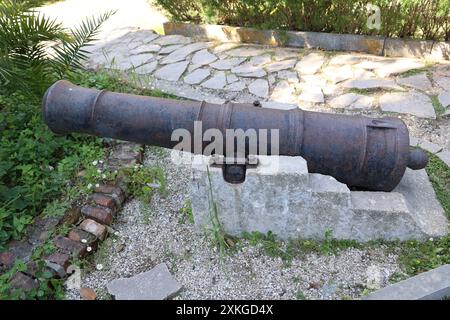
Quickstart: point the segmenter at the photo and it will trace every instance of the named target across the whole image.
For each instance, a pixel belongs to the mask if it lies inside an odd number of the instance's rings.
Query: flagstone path
[[[309,50],[230,43],[204,42],[178,35],[161,36],[150,30],[135,30],[108,42],[98,43],[93,47],[88,66],[93,69],[102,68],[121,70],[138,77],[142,84],[192,99],[221,103],[227,100],[242,102],[261,100],[263,107],[287,109],[296,108],[326,112],[357,113],[376,116],[389,115],[400,117],[406,122],[411,132],[412,142],[438,154],[448,165],[448,153],[450,146],[450,63],[443,61],[434,63],[416,59],[402,58],[387,58],[365,54]]]

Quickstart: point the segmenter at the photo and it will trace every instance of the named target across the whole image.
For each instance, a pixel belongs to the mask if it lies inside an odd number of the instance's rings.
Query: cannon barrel
[[[225,134],[226,129],[256,129],[279,130],[279,155],[302,156],[307,162],[309,172],[330,175],[349,186],[379,191],[392,191],[400,181],[407,166],[413,169],[420,169],[426,166],[428,159],[426,154],[421,150],[410,150],[408,129],[401,119],[393,118],[374,119],[362,116],[353,116],[304,111],[300,109],[282,110],[254,107],[258,104],[248,104],[228,102],[222,105],[203,102],[167,99],[119,93],[85,88],[74,85],[67,81],[61,80],[52,85],[47,91],[43,100],[43,113],[45,122],[53,132],[60,134],[77,132],[159,146],[173,149],[179,141],[172,141],[171,137],[174,129],[185,129],[194,135],[195,121],[202,121],[202,133],[211,128],[218,129]],[[269,145],[267,149],[269,155],[271,149]],[[206,144],[202,144],[202,151]]]

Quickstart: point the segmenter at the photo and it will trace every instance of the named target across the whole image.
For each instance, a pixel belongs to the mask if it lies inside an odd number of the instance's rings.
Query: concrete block
[[[393,240],[424,239],[441,236],[447,234],[447,220],[443,210],[436,199],[432,187],[424,170],[417,171],[407,170],[403,179],[394,192],[382,192],[350,191],[348,187],[329,176],[308,173],[306,161],[300,157],[277,156],[269,157],[258,156],[259,165],[255,168],[247,168],[246,180],[240,184],[231,184],[224,181],[221,168],[208,166],[210,157],[194,156],[191,193],[194,218],[197,229],[202,231],[210,227],[216,215],[212,209],[211,200],[215,203],[217,210],[217,218],[226,233],[237,236],[245,232],[272,232],[282,239],[297,238],[323,239],[327,231],[331,230],[336,238],[363,241],[380,239]]]
[[[365,300],[439,300],[450,296],[450,265],[448,264],[399,282],[374,292],[363,298]]]
[[[338,34],[317,32],[290,31],[286,32],[289,39],[287,45],[295,47],[316,48],[327,50],[349,51],[364,52],[377,55],[381,55],[382,53],[384,40],[382,37],[344,34]]]
[[[387,38],[385,43],[384,54],[391,57],[414,57],[429,58],[433,45],[433,41],[409,40],[400,39],[394,38]]]

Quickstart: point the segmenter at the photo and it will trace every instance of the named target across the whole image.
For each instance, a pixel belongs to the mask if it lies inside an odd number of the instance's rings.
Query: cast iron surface
[[[45,121],[52,131],[61,134],[78,132],[168,148],[173,148],[180,141],[172,141],[171,136],[174,129],[185,128],[194,136],[194,121],[202,121],[202,133],[211,128],[219,129],[225,134],[225,129],[267,129],[270,137],[270,130],[279,129],[279,155],[301,156],[307,160],[309,172],[329,175],[350,186],[382,191],[392,191],[400,181],[407,166],[416,169],[424,168],[427,163],[427,157],[422,150],[410,150],[408,129],[400,119],[394,118],[377,119],[360,116],[351,116],[304,111],[300,109],[280,110],[256,107],[254,103],[245,104],[229,102],[223,105],[200,102],[174,100],[102,91],[76,86],[62,79],[48,89],[43,99],[43,112]],[[237,183],[243,178],[238,176],[239,167],[232,167],[230,173]],[[201,153],[210,142],[204,142],[202,146],[190,152]],[[267,152],[271,150],[270,139],[268,139]]]

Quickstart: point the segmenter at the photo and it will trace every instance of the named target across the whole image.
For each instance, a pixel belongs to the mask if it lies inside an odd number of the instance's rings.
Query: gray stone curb
[[[450,60],[450,43],[444,42],[413,40],[408,40],[393,38],[387,38],[379,36],[371,36],[359,35],[293,31],[261,30],[243,27],[237,27],[218,25],[200,25],[176,22],[166,22],[164,25],[164,31],[166,35],[173,35],[175,34],[204,39],[226,42],[234,42],[253,43],[267,45],[286,46],[312,48],[318,48],[326,50],[349,51],[363,52],[371,54],[393,57],[408,57],[423,58],[437,60]]]
[[[448,264],[432,270],[431,270],[389,286],[374,292],[363,298],[363,300],[438,300],[450,297],[450,264]]]

